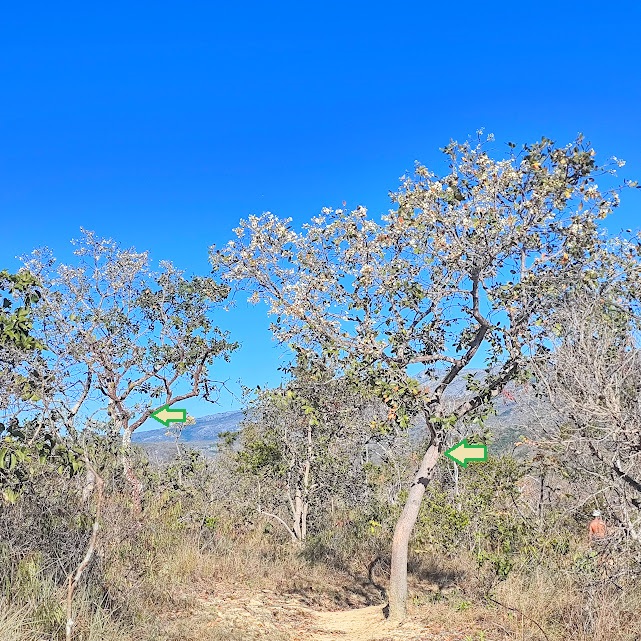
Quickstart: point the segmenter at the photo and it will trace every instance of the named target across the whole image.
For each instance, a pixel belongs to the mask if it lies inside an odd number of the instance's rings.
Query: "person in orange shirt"
[[[601,540],[607,536],[607,527],[599,510],[594,510],[593,514],[593,518],[588,527],[588,538],[589,542]]]

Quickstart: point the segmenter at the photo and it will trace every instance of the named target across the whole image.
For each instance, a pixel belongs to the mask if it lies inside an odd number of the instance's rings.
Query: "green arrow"
[[[186,422],[186,409],[169,409],[169,405],[165,405],[150,415],[150,416],[168,428],[171,422]]]
[[[445,456],[446,456],[464,468],[466,468],[469,461],[483,461],[487,460],[487,446],[483,444],[472,444],[468,443],[467,439],[464,439],[444,452]]]

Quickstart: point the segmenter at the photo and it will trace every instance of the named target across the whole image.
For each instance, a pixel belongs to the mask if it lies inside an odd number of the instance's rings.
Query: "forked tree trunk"
[[[416,473],[414,481],[410,488],[408,497],[400,517],[396,525],[393,538],[391,556],[391,568],[389,592],[389,619],[398,622],[403,621],[406,616],[406,611],[408,588],[407,578],[408,570],[408,554],[410,537],[417,520],[422,499],[437,462],[440,450],[439,441],[435,441],[427,450]]]
[[[306,540],[307,530],[307,524],[310,501],[310,496],[312,489],[311,465],[313,452],[313,442],[312,425],[308,421],[307,430],[307,457],[303,464],[302,472],[297,481],[297,485],[293,499],[290,498],[290,506],[292,511],[293,523],[293,541],[300,544]]]

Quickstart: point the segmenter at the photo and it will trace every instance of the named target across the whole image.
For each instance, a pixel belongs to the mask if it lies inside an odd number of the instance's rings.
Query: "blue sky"
[[[564,144],[582,131],[603,160],[613,154],[627,161],[623,177],[641,179],[641,54],[638,45],[641,5],[633,2],[459,2],[452,5],[421,2],[226,3],[185,1],[180,3],[12,3],[3,8],[0,37],[0,268],[17,269],[17,256],[44,244],[66,259],[81,226],[152,254],[153,259],[169,259],[189,273],[207,273],[207,246],[226,243],[240,218],[268,210],[302,223],[325,206],[364,204],[376,215],[389,209],[387,194],[416,160],[439,167],[439,149],[452,138],[463,139],[482,127],[502,142],[532,142],[544,135]],[[221,377],[255,386],[277,383],[283,351],[272,344],[264,308],[246,306],[242,299],[236,311],[220,320],[244,344],[230,365],[221,369]],[[638,227],[641,192],[627,193],[620,213],[610,220],[609,228]],[[195,401],[187,409],[197,416],[217,409]],[[238,407],[238,402],[225,396],[219,410]]]

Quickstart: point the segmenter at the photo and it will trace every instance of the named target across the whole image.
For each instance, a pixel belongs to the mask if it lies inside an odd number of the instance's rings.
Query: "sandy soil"
[[[338,611],[319,611],[310,607],[294,595],[262,590],[254,594],[247,594],[236,589],[215,594],[203,594],[198,600],[199,606],[190,616],[198,620],[199,627],[212,629],[242,630],[244,639],[251,641],[265,639],[272,641],[464,641],[467,636],[460,632],[452,632],[436,628],[428,628],[419,615],[410,616],[401,626],[392,624],[385,619],[382,605],[378,605]]]

